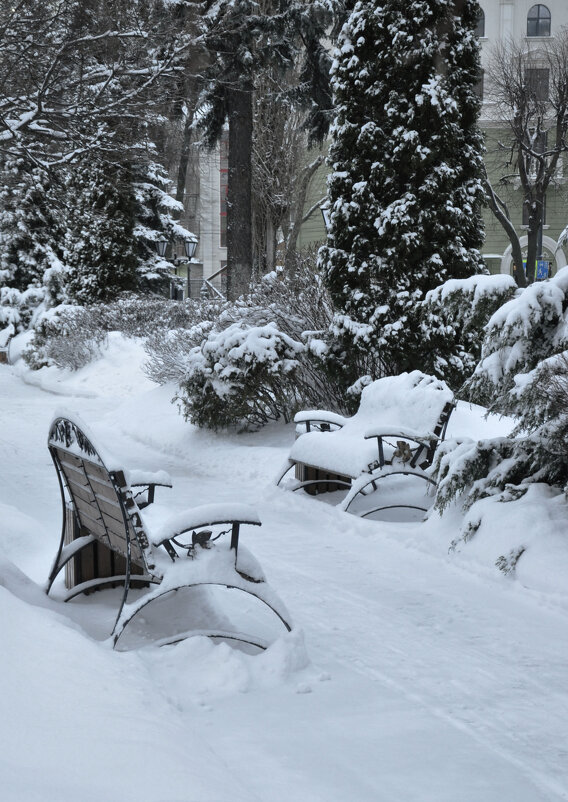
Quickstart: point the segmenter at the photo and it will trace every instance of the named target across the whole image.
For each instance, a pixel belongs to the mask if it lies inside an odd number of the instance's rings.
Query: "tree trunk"
[[[523,288],[526,287],[527,281],[524,273],[522,267],[523,262],[521,245],[515,228],[510,219],[506,205],[495,193],[487,177],[483,180],[490,208],[496,218],[502,226],[509,239],[512,251],[513,269],[513,276],[518,286]]]
[[[227,88],[227,105],[229,128],[227,212],[227,295],[230,300],[235,300],[242,295],[248,293],[252,278],[252,189],[251,184],[252,162],[252,141],[253,121],[252,88],[250,82],[243,81],[242,88]]]
[[[541,254],[538,253],[538,244],[542,213],[540,204],[537,201],[531,211],[529,217],[529,224],[527,232],[527,257],[526,261],[527,265],[527,283],[530,284],[535,280],[536,272],[536,260]]]
[[[179,159],[177,175],[176,200],[183,204],[184,200],[187,177],[187,171],[191,150],[192,132],[193,114],[189,114],[186,119],[184,126],[182,144]]]
[[[303,212],[308,189],[311,179],[324,160],[323,156],[319,155],[314,161],[305,167],[301,174],[299,181],[299,186],[295,202],[294,219],[288,233],[286,238],[284,264],[285,268],[289,271],[293,269],[295,262],[297,244],[297,240],[300,232],[301,226],[304,221]]]

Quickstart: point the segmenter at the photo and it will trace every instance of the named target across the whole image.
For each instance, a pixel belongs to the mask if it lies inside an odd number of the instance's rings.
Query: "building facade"
[[[485,131],[487,152],[485,159],[489,178],[493,187],[507,204],[511,220],[519,237],[522,251],[526,256],[527,236],[527,212],[515,163],[510,162],[507,144],[510,140],[510,133],[500,117],[500,109],[490,79],[491,65],[499,46],[512,47],[522,54],[524,74],[528,81],[537,82],[546,97],[549,84],[549,75],[543,58],[551,45],[568,26],[568,0],[552,0],[536,4],[530,0],[479,0],[482,12],[478,28],[481,47],[483,78],[480,88],[483,100],[480,124]],[[562,158],[546,196],[544,223],[541,230],[542,244],[539,263],[537,267],[538,277],[544,278],[566,264],[567,260],[564,249],[558,245],[558,238],[568,224],[568,162]],[[486,209],[484,217],[486,232],[483,255],[492,273],[512,273],[511,247],[505,231],[490,210]]]

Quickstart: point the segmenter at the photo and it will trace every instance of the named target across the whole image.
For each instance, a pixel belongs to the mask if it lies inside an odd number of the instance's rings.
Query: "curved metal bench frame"
[[[360,496],[370,495],[370,493],[364,493],[365,489],[372,485],[374,491],[378,490],[378,484],[383,480],[396,475],[401,475],[414,477],[424,481],[433,488],[436,489],[436,484],[432,478],[422,472],[414,470],[398,470],[389,470],[373,475],[369,476],[368,481],[356,489],[351,497],[347,496],[344,500],[341,506],[344,511],[348,511],[355,500]],[[367,517],[375,513],[388,509],[414,509],[426,513],[430,508],[415,504],[398,503],[400,504],[385,504],[366,511],[360,514],[360,517]]]
[[[154,487],[164,483],[154,482],[136,486],[147,490],[147,501],[138,503],[122,471],[109,471],[89,438],[75,421],[60,416],[52,424],[48,439],[48,447],[57,473],[63,509],[63,522],[59,546],[46,586],[46,593],[50,593],[56,578],[64,567],[84,549],[97,541],[124,559],[125,570],[106,576],[92,578],[69,589],[63,598],[68,601],[81,594],[110,585],[123,584],[123,591],[111,636],[114,647],[139,611],[155,600],[178,589],[209,585],[239,590],[258,599],[274,613],[288,632],[292,629],[285,606],[263,579],[254,579],[238,571],[237,562],[240,524],[261,525],[255,514],[228,519],[212,514],[210,507],[199,507],[189,510],[192,524],[153,544],[140,516],[140,510],[154,501]],[[197,562],[202,548],[212,552],[220,547],[215,543],[180,544],[174,539],[192,530],[230,523],[230,540],[229,551],[234,553],[232,581],[226,581],[226,560],[220,577],[191,581],[192,558],[178,554],[180,547],[194,555]],[[188,570],[173,586],[168,583],[163,592],[150,591],[131,606],[126,604],[132,583],[160,585],[168,573],[167,566],[185,559]],[[238,633],[222,633],[218,630],[201,630],[165,639],[164,643],[178,641],[195,634],[204,634],[214,638],[224,637],[252,644],[263,650],[267,646],[263,640]],[[71,503],[80,536],[69,542],[67,511]]]
[[[385,433],[375,432],[365,435],[364,439],[377,439],[377,460],[368,466],[369,479],[350,496],[349,490],[344,500],[339,504],[347,512],[358,495],[368,495],[363,491],[370,486],[375,490],[381,479],[397,474],[417,477],[427,482],[435,488],[437,484],[424,472],[432,463],[437,446],[444,439],[451,414],[455,406],[455,402],[449,400],[443,407],[439,418],[431,434],[421,437],[402,431]],[[348,419],[332,413],[327,420],[323,412],[319,411],[313,415],[306,412],[297,414],[295,421],[305,427],[305,433],[316,431],[332,434],[341,428]],[[290,488],[293,492],[315,486],[342,486],[348,489],[353,487],[352,482],[361,480],[367,473],[356,476],[342,475],[338,466],[338,473],[329,478],[325,476],[303,480],[298,479],[296,484]],[[387,459],[385,455],[385,442],[402,440],[409,447],[410,457],[402,462],[395,457]],[[332,470],[316,465],[309,465],[289,460],[275,483],[279,485],[291,469],[299,465],[329,474]],[[386,504],[365,512],[361,517],[367,517],[372,514],[386,509],[405,508],[427,512],[429,508],[418,505],[402,504]],[[410,469],[405,469],[406,464]]]

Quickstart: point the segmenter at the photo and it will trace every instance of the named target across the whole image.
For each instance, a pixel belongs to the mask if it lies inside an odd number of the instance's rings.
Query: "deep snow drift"
[[[3,638],[0,772],[3,802],[62,802],[116,799],[150,802],[352,802],[494,802],[568,799],[568,645],[568,512],[566,499],[535,486],[520,502],[494,505],[473,539],[448,551],[461,523],[458,509],[422,523],[383,523],[361,520],[319,500],[277,489],[273,483],[294,439],[293,427],[273,425],[254,435],[212,434],[185,423],[170,402],[175,388],[154,386],[139,369],[144,355],[139,343],[111,335],[104,357],[74,375],[48,368],[32,375],[19,361],[14,367],[1,366],[0,617]],[[61,514],[57,481],[45,443],[50,420],[61,406],[77,412],[87,422],[98,442],[127,467],[169,471],[174,485],[158,498],[168,515],[196,504],[237,501],[255,506],[264,526],[243,529],[242,537],[289,608],[297,628],[290,634],[279,634],[269,650],[256,656],[197,637],[171,647],[115,653],[105,640],[116,600],[109,591],[61,605],[41,592],[60,536]],[[460,405],[451,419],[449,435],[491,437],[508,431],[510,421],[483,420],[480,409]],[[506,576],[495,567],[495,561],[522,546],[526,548],[513,573]]]

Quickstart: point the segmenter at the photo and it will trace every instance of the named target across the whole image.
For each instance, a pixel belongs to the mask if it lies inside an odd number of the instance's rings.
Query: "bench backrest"
[[[447,404],[453,404],[453,393],[443,381],[415,370],[398,376],[384,377],[373,382],[363,390],[358,411],[352,419],[362,426],[378,426],[385,424],[392,428],[398,426],[402,428],[410,427],[424,431],[433,431],[443,415]]]
[[[147,570],[148,540],[143,528],[138,508],[122,471],[109,471],[86,435],[75,423],[65,418],[59,418],[53,424],[49,434],[48,446],[58,474],[66,489],[73,504],[81,535],[90,534],[114,552],[126,557],[130,554],[131,562]]]

